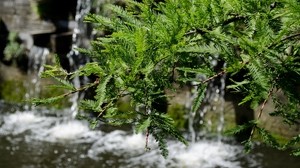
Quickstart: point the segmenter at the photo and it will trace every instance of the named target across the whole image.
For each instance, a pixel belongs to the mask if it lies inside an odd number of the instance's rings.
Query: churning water
[[[145,141],[146,137],[142,134],[136,134],[129,129],[109,128],[104,124],[100,124],[97,128],[93,130],[89,128],[89,124],[84,121],[69,118],[70,109],[55,111],[44,109],[37,109],[29,111],[16,105],[8,104],[0,101],[0,168],[50,168],[54,167],[71,168],[105,168],[109,167],[120,168],[260,168],[279,168],[284,167],[295,168],[300,166],[299,158],[292,157],[287,153],[258,145],[254,152],[249,154],[244,154],[243,147],[232,140],[224,140],[204,139],[192,142],[187,147],[176,141],[168,140],[169,157],[165,159],[160,155],[160,151],[157,148],[157,143],[150,136],[149,151],[144,151]]]
[[[245,166],[248,167],[259,167],[259,163],[255,155],[244,155],[242,146],[227,143],[215,140],[204,140],[192,143],[186,146],[176,141],[171,140],[168,142],[170,155],[165,159],[161,156],[156,143],[151,137],[150,140],[151,151],[144,151],[145,141],[145,136],[142,134],[136,134],[124,129],[103,129],[107,126],[100,124],[97,129],[91,130],[87,122],[73,119],[71,121],[69,115],[69,109],[55,112],[43,109],[37,109],[33,111],[22,110],[22,108],[12,108],[12,105],[1,103],[0,114],[0,141],[1,145],[0,150],[1,155],[0,162],[0,167],[99,167],[148,167],[163,168],[167,167],[178,168],[193,168],[197,167],[201,168],[220,167],[236,168]]]

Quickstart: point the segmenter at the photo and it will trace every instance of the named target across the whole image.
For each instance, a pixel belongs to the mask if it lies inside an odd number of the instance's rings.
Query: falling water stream
[[[189,120],[190,125],[188,135],[191,136],[189,146],[185,146],[179,142],[171,140],[168,141],[169,156],[166,159],[161,156],[156,143],[151,136],[149,143],[150,151],[144,151],[145,139],[145,135],[141,134],[135,134],[131,129],[110,127],[103,124],[92,130],[86,121],[73,119],[78,112],[77,103],[81,96],[76,94],[71,99],[73,107],[59,110],[40,107],[33,108],[28,105],[21,106],[0,101],[0,168],[50,168],[55,167],[60,168],[108,168],[106,167],[123,168],[261,168],[270,168],[283,167],[295,168],[300,166],[299,158],[290,157],[287,153],[281,151],[279,152],[261,145],[250,154],[244,154],[243,147],[231,139],[225,138],[218,134],[218,138],[203,138],[203,134],[209,134],[211,127],[204,132],[196,129],[195,125],[210,125],[212,121],[204,121],[203,118],[209,112],[215,112],[219,117],[219,122],[216,128],[219,133],[222,131],[224,120],[224,107],[223,109],[224,98],[225,78],[221,78],[217,85],[211,83],[208,88],[205,100],[204,101],[209,103],[196,112],[190,113]],[[46,48],[32,48],[32,54],[33,58],[31,64],[34,68],[30,72],[34,74],[32,79],[27,83],[29,88],[25,98],[35,97],[39,91],[40,85],[38,76],[43,69],[43,64],[49,52]],[[72,51],[71,50],[68,56],[71,65],[81,66],[77,63],[79,54],[74,49],[81,45],[79,42],[82,31],[82,25],[78,24],[74,31]],[[84,15],[89,9],[90,0],[78,0],[78,5],[76,19],[77,22],[81,22]],[[75,78],[74,82],[75,86],[80,86],[81,80]],[[195,95],[190,96],[191,100]],[[279,158],[274,161],[274,157]]]
[[[72,71],[77,70],[81,66],[87,62],[88,62],[88,57],[86,57],[79,53],[76,49],[80,47],[86,47],[87,44],[85,44],[87,40],[87,24],[84,23],[84,16],[89,12],[91,8],[91,4],[90,0],[77,0],[77,5],[75,19],[75,23],[76,23],[73,31],[72,40],[72,44],[70,52],[67,55],[71,69],[69,70]],[[78,106],[78,104],[79,100],[83,99],[84,95],[84,93],[81,94],[77,92],[78,93],[74,93],[70,100],[72,104],[71,109],[72,118],[75,118],[79,111]],[[78,78],[80,77],[76,77],[73,79],[73,83],[76,88],[78,88],[83,84],[87,83],[88,79],[84,77],[83,79]]]
[[[27,92],[25,95],[25,100],[29,100],[31,98],[35,97],[39,97],[40,91],[41,91],[40,76],[44,69],[43,65],[46,63],[47,57],[49,54],[50,53],[48,48],[40,47],[36,46],[32,46],[28,55],[28,67],[30,67],[27,72],[28,76],[29,79],[25,80],[24,82],[24,86],[27,90]],[[25,103],[25,109],[28,110],[29,110],[35,107],[27,103],[26,105]]]

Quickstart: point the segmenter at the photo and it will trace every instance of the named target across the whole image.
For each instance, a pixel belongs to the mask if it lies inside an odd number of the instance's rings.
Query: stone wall
[[[39,49],[43,51],[46,47],[50,52],[49,57],[54,53],[64,56],[71,50],[73,27],[69,27],[69,23],[73,21],[75,17],[77,0],[0,0],[0,99],[6,97],[5,93],[14,92],[16,91],[10,91],[7,88],[19,89],[15,86],[8,87],[8,85],[19,83],[21,85],[29,79],[30,82],[30,75],[27,71],[31,68],[30,61],[37,58],[35,58],[38,53],[34,53],[35,49]],[[12,46],[9,36],[10,33],[16,33],[17,37],[13,41],[19,44],[18,48],[21,49],[22,53],[14,54],[12,55],[19,55],[7,60],[5,56],[4,52],[7,47]],[[17,91],[20,97],[22,98],[22,92]],[[63,42],[63,46],[59,42]],[[48,59],[51,61],[52,57]],[[4,88],[9,91],[6,92]]]
[[[74,21],[76,10],[77,0],[64,0],[63,2],[59,0],[0,0],[0,37],[1,35],[0,44],[0,61],[5,63],[3,51],[6,46],[9,45],[8,34],[12,32],[18,34],[18,38],[16,39],[21,45],[19,46],[25,46],[26,51],[30,51],[33,46],[48,48],[51,52],[63,55],[70,51],[71,48],[73,28],[69,25],[74,25]],[[58,42],[63,40],[63,45]]]
[[[54,32],[56,28],[55,28],[54,24],[49,21],[41,20],[37,12],[37,0],[0,0],[0,17],[3,21],[7,27],[8,30],[15,32],[22,32],[32,34],[38,34],[45,33]]]
[[[274,102],[270,99],[269,99],[264,107],[260,118],[259,121],[260,126],[261,126],[272,133],[273,133],[276,135],[280,135],[288,139],[294,136],[296,136],[300,134],[300,124],[299,122],[293,125],[288,125],[290,124],[285,123],[282,117],[270,116],[270,112],[271,113],[275,111],[275,106]],[[285,99],[285,97],[281,91],[277,91],[276,93],[272,93],[274,94],[282,99]],[[261,106],[255,110],[255,118],[257,119],[258,116],[261,110]]]

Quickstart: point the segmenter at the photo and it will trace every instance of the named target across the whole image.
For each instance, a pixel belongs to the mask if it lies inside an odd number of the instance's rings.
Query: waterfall
[[[44,68],[44,64],[46,63],[47,57],[49,54],[50,53],[48,48],[40,47],[36,46],[32,46],[29,52],[28,57],[28,67],[29,67],[27,72],[28,78],[25,82],[24,80],[24,85],[27,90],[26,94],[25,95],[25,100],[29,100],[31,98],[40,96],[41,88],[40,84],[41,86],[40,74],[43,72]],[[25,104],[25,107],[23,107],[27,110],[30,110],[34,108],[35,107],[28,104]]]
[[[88,37],[87,26],[83,21],[86,14],[90,11],[91,7],[91,1],[89,0],[78,0],[77,3],[75,19],[75,26],[73,30],[72,39],[72,43],[71,50],[67,55],[71,69],[69,70],[72,71],[77,70],[78,68],[84,64],[89,61],[88,58],[79,53],[76,49],[79,47],[86,47],[88,46],[87,42],[90,38]],[[79,100],[83,99],[84,95],[84,93],[81,94],[77,92],[78,93],[74,93],[70,99],[71,104],[72,102],[71,110],[72,118],[76,117],[78,113],[78,104]],[[78,88],[83,84],[87,83],[88,81],[87,76],[82,79],[78,78],[80,77],[75,77],[72,82],[76,88]]]
[[[188,111],[188,126],[189,140],[194,143],[201,138],[206,137],[209,133],[216,132],[218,141],[221,140],[221,134],[223,130],[224,122],[224,108],[225,98],[224,100],[225,92],[225,86],[226,74],[221,76],[217,77],[208,82],[207,89],[205,93],[205,96],[200,107],[197,111],[192,111],[193,102],[197,96],[198,84],[200,83],[194,82],[192,83],[192,87],[187,97],[188,101],[186,102],[185,106]],[[217,67],[218,61],[217,63],[216,58],[211,58],[211,67]],[[203,75],[197,75],[197,79],[200,81],[204,81],[207,77]],[[223,64],[222,67],[224,68],[227,64]]]

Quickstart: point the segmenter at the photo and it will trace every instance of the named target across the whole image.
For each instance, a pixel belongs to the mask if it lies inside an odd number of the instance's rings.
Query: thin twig
[[[216,78],[217,77],[221,76],[227,73],[227,72],[228,71],[224,70],[218,73],[213,76],[212,76],[207,79],[203,81],[202,80],[200,84],[193,85],[193,86],[197,86],[208,82]],[[248,61],[244,62],[242,62],[240,63],[244,65],[243,66],[248,64],[250,62]]]
[[[244,19],[246,19],[246,16],[235,16],[226,20],[219,25],[224,26],[225,26],[233,22],[238,21]]]
[[[281,43],[287,40],[300,36],[300,32],[298,33],[297,33],[287,36],[282,39],[277,43],[273,43],[267,47],[269,49],[280,44]]]
[[[127,95],[131,95],[129,94],[124,94],[124,93],[127,89],[127,88],[123,90],[116,96],[117,97],[112,98],[110,102],[104,106],[102,110],[98,112],[100,113],[96,116],[99,118],[100,118],[105,111],[112,105],[114,101],[119,99],[119,98]]]
[[[227,18],[229,19],[222,21],[224,22],[218,23],[216,26],[215,24],[215,28],[222,26],[225,26],[236,21],[241,20],[247,18],[244,16],[233,16],[235,17]],[[197,28],[194,30],[188,31],[190,32],[185,33],[186,36],[194,34],[198,34],[203,35],[214,29],[212,26],[211,27],[204,29]]]
[[[148,90],[146,90],[145,94],[146,99],[144,103],[145,105],[145,115],[149,117],[149,116],[151,112],[151,107],[149,110],[149,107],[147,103],[148,101],[149,96],[148,95]],[[149,141],[149,136],[150,132],[149,131],[149,127],[147,127],[146,132],[145,146],[145,150],[149,150],[150,148],[148,147]],[[144,87],[147,88],[146,86],[146,82]]]
[[[297,34],[293,34],[286,37],[281,40],[280,42],[283,42],[290,39],[294,38],[298,36],[300,36],[300,33],[295,33]]]
[[[62,97],[66,97],[77,92],[80,92],[85,90],[98,84],[99,84],[99,80],[97,78],[94,82],[86,85],[84,87],[76,88],[75,89],[71,91],[61,95]]]
[[[146,139],[145,146],[145,150],[149,150],[150,149],[149,146],[149,137],[150,133],[149,132],[149,128],[147,128],[146,133]]]
[[[222,71],[217,74],[216,74],[213,76],[201,82],[201,84],[203,84],[208,82],[219,76],[221,76],[225,74],[227,72],[224,70]]]
[[[192,35],[193,34],[197,34],[195,33],[202,35],[203,35],[209,32],[208,30],[197,28],[197,29],[189,31],[190,32],[185,33],[185,36]]]
[[[264,101],[260,108],[259,115],[258,113],[257,120],[259,120],[261,118],[262,114],[263,111],[268,100],[271,96],[274,88],[274,86],[272,86],[271,89],[270,89],[267,97]],[[250,134],[249,139],[250,141],[253,137],[254,133],[256,127],[254,126],[253,126]]]
[[[199,80],[200,83],[196,84],[192,84],[192,86],[198,86],[202,84],[204,84],[214,79],[227,73],[226,70],[224,70],[216,74],[215,75],[208,78],[200,82]]]

